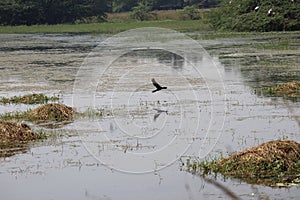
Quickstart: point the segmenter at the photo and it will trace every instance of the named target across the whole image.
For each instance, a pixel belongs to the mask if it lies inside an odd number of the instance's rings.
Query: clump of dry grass
[[[30,127],[28,125],[24,123],[20,123],[5,121],[0,121],[0,147],[1,147],[17,143],[30,141],[32,140],[41,139],[42,137],[42,135],[43,134],[32,131]]]
[[[119,13],[107,13],[107,20],[110,21],[124,21],[129,20],[130,17],[129,16],[130,13],[128,12],[123,12]]]
[[[54,121],[59,122],[72,120],[74,115],[75,111],[72,107],[67,106],[63,104],[56,103],[52,103],[50,104],[46,104],[39,107],[33,110],[28,113],[28,117],[29,117],[31,121],[40,122],[50,121]]]
[[[250,183],[261,184],[272,186],[274,186],[278,183],[292,183],[299,178],[300,172],[300,144],[294,141],[288,140],[277,140],[264,143],[258,146],[250,148],[232,155],[227,158],[223,158],[217,161],[198,163],[195,167],[194,163],[193,169],[199,167],[203,172],[205,174],[212,172],[219,173],[229,177],[238,178]]]
[[[271,87],[267,87],[263,90],[265,94],[272,96],[277,96],[294,97],[300,97],[300,82],[289,82],[284,84]]]
[[[269,169],[271,167],[279,168],[285,170],[291,169],[294,165],[296,163],[300,160],[300,144],[294,141],[286,140],[275,140],[277,141],[272,141],[264,143],[258,146],[250,148],[238,153],[234,154],[227,158],[222,159],[216,163],[216,165],[223,166],[234,162],[235,164],[230,168],[225,169],[224,172],[229,174],[233,171],[241,172],[240,176],[248,175],[252,176],[252,175],[257,173],[261,174],[269,175],[269,171],[264,171]],[[251,170],[250,171],[247,169],[252,169],[253,166],[257,169],[255,171]]]

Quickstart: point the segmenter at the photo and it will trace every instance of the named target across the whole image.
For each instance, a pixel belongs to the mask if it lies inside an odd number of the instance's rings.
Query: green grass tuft
[[[55,102],[53,101],[58,101],[59,99],[58,97],[54,96],[49,97],[44,94],[27,94],[29,95],[19,96],[14,96],[10,98],[2,97],[0,99],[0,103],[5,104],[18,104],[22,103],[23,104],[42,104],[50,102],[48,101]]]

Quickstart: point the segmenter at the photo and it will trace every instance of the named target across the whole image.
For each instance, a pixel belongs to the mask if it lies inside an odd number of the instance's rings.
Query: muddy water
[[[299,113],[299,102],[275,98],[264,97],[260,92],[260,86],[282,83],[286,80],[299,80],[300,73],[299,56],[300,47],[296,45],[293,51],[277,51],[265,49],[256,49],[248,44],[264,44],[273,38],[224,39],[199,41],[212,57],[200,57],[194,61],[199,67],[214,65],[221,71],[225,89],[225,97],[222,102],[213,102],[209,94],[217,91],[209,89],[203,76],[199,75],[182,57],[163,50],[141,50],[128,53],[118,58],[105,72],[97,87],[93,109],[104,111],[104,117],[94,116],[76,119],[73,123],[54,130],[46,129],[52,136],[45,141],[31,144],[21,153],[0,160],[0,199],[152,199],[207,199],[226,198],[223,192],[199,178],[182,170],[182,162],[188,158],[208,159],[222,155],[227,155],[270,140],[286,138],[299,141],[299,127],[293,117]],[[70,105],[74,103],[72,99],[73,88],[77,73],[84,60],[89,54],[105,37],[96,37],[88,35],[34,35],[0,35],[0,49],[0,96],[10,96],[37,92],[60,95],[63,103]],[[298,199],[300,195],[299,188],[282,189],[253,185],[230,179],[225,180],[221,177],[216,177],[218,181],[233,191],[243,199],[255,199],[266,197],[273,199]],[[212,111],[216,103],[216,116],[225,116],[222,129],[208,132]],[[167,149],[174,140],[179,146],[179,152],[176,145],[168,151],[161,154],[155,166],[148,167],[149,155],[162,149]],[[1,113],[32,108],[24,105],[0,105]],[[160,84],[168,86],[167,90],[152,94],[153,87],[150,80],[154,76]],[[75,105],[79,109],[85,110],[86,106],[83,101]],[[137,159],[127,156],[143,154]],[[293,37],[295,44],[299,44],[299,38]],[[180,149],[183,144],[189,147]],[[133,174],[134,170],[140,174]]]

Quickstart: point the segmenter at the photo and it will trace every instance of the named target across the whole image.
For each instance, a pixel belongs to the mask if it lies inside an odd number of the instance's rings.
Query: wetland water
[[[198,40],[211,56],[193,58],[193,63],[200,67],[213,65],[220,71],[225,90],[223,101],[212,102],[210,96],[221,92],[209,89],[203,76],[199,75],[183,57],[164,50],[146,49],[126,53],[113,62],[102,75],[96,89],[93,109],[103,111],[104,115],[76,119],[73,123],[56,129],[46,129],[52,136],[45,141],[32,144],[21,153],[0,160],[0,199],[205,199],[227,198],[223,192],[198,177],[182,170],[182,163],[190,156],[194,157],[200,155],[200,159],[209,159],[222,155],[227,155],[272,140],[286,138],[300,142],[299,128],[293,116],[299,115],[300,102],[262,96],[260,86],[278,84],[290,80],[300,81],[299,36],[275,36],[270,36],[236,39]],[[75,104],[77,109],[86,110],[84,99],[78,100],[72,98],[74,83],[78,71],[89,54],[106,36],[38,34],[15,35],[0,35],[0,95],[7,97],[35,92],[60,95],[62,102],[68,105]],[[238,180],[224,179],[220,176],[216,179],[244,199],[256,199],[267,197],[274,199],[300,199],[300,189],[296,187],[288,189],[273,188],[248,184]],[[154,170],[149,173],[147,159],[131,159],[128,155],[142,153],[146,155],[160,150],[174,140],[174,134],[178,139],[177,144],[188,144],[190,148],[185,152],[185,148],[178,150],[175,145],[173,151],[162,155],[156,166],[151,166]],[[223,124],[222,131],[212,128],[210,134],[206,135],[209,126],[213,103],[218,122]],[[0,113],[26,110],[35,106],[19,105],[0,105]],[[290,49],[273,49],[268,47],[269,43],[278,39],[290,41]],[[153,87],[150,80],[153,76],[160,84],[168,86],[168,90],[152,94]],[[104,166],[98,158],[109,165]],[[158,113],[158,109],[169,112]],[[131,174],[135,170],[141,174]],[[195,90],[197,98],[193,99]],[[37,129],[41,127],[31,125]],[[195,124],[199,125],[196,130]]]

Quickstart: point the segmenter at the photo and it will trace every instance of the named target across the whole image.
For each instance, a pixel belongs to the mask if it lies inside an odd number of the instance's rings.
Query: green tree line
[[[3,25],[18,25],[47,24],[68,23],[73,22],[77,19],[91,16],[95,16],[104,17],[104,13],[106,5],[106,2],[102,0],[0,0],[0,23]]]
[[[105,19],[105,13],[110,12],[119,12],[130,11],[140,4],[147,4],[151,10],[170,9],[180,9],[190,5],[194,5],[200,8],[207,7],[214,7],[218,2],[218,0],[0,0],[0,25],[22,25],[45,24],[74,23],[76,20],[91,17],[96,17],[99,19]]]
[[[219,30],[242,31],[284,31],[300,30],[300,0],[0,0],[0,25],[22,25],[45,24],[73,23],[77,20],[82,20],[92,18],[98,21],[105,20],[106,13],[113,12],[120,12],[131,11],[133,18],[140,20],[147,20],[147,14],[154,10],[182,9],[188,15],[190,19],[199,19],[198,8],[209,8],[214,7],[208,16],[208,21],[214,28]]]
[[[217,9],[210,13],[209,21],[215,29],[221,30],[248,31],[287,31],[300,30],[300,0],[222,0]]]

